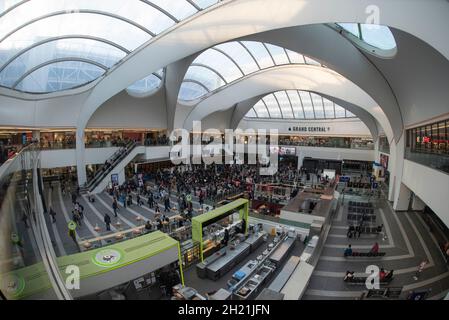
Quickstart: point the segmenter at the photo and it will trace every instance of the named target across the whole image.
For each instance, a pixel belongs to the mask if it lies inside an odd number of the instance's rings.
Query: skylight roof
[[[266,43],[251,41],[233,41],[217,45],[205,51],[195,59],[187,71],[180,89],[178,99],[183,101],[196,100],[215,90],[252,73],[275,66],[293,64],[305,64],[322,66],[319,62],[296,52],[281,47]]]
[[[287,119],[316,120],[347,118],[356,118],[354,114],[329,100],[315,93],[306,91],[296,90],[285,90],[269,94],[265,96],[255,104],[245,116],[247,118]]]
[[[64,90],[84,85],[100,77],[135,49],[175,24],[218,1],[181,0],[126,0],[103,0],[0,0],[0,86],[32,93],[45,93]],[[157,83],[157,81],[146,81],[146,83]]]

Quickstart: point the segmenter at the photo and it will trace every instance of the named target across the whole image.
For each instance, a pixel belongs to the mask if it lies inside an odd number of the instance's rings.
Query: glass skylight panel
[[[360,25],[362,32],[362,40],[371,45],[380,49],[384,50],[388,50],[392,49],[396,47],[396,43],[394,37],[391,32],[389,28],[385,26],[368,24],[362,24]]]
[[[323,99],[324,104],[325,116],[326,118],[330,118],[331,119],[335,118],[334,107],[334,106],[333,102],[327,99]]]
[[[358,25],[357,23],[338,23],[338,25],[339,25],[347,31],[349,32],[358,38],[360,38],[360,34],[359,30]]]
[[[266,45],[272,56],[276,64],[277,65],[281,65],[288,64],[290,63],[288,59],[287,55],[284,49],[278,46],[273,45],[269,44],[266,44]]]
[[[313,59],[306,56],[304,56],[306,63],[307,64],[312,65],[321,66],[321,63]]]
[[[310,92],[298,90],[286,90],[282,91],[278,91],[272,94],[266,95],[253,106],[254,112],[248,113],[244,117],[253,117],[277,119],[296,119],[311,120],[343,118],[357,118],[354,114],[335,104],[331,101],[322,97],[321,95]]]
[[[109,68],[111,67],[124,57],[126,53],[108,44],[92,40],[75,38],[77,39],[66,39],[49,42],[36,47],[22,54],[8,64],[0,74],[0,84],[4,86],[10,86],[23,74],[34,67],[51,60],[58,59],[69,59],[74,57],[81,58],[93,61],[103,65]],[[89,48],[89,50],[84,49]]]
[[[312,101],[314,107],[315,117],[318,119],[323,119],[324,117],[324,113],[322,97],[321,96],[314,93],[311,93]]]
[[[191,65],[185,75],[185,79],[195,80],[202,83],[204,85],[211,91],[216,89],[226,84],[220,77],[217,73],[207,68],[199,66]]]
[[[185,0],[152,0],[149,2],[151,2],[156,5],[163,9],[172,15],[178,20],[182,20],[196,13],[197,11],[194,7]]]
[[[251,108],[245,116],[246,117],[252,118],[256,118],[257,116],[257,115],[254,110],[254,108]]]
[[[10,8],[17,4],[18,3],[22,1],[23,0],[1,0],[0,3],[0,15]]]
[[[0,75],[0,80],[3,84],[14,82],[11,69],[17,70],[23,73],[39,63],[61,58],[75,56],[101,63],[109,68],[113,66],[127,54],[178,22],[217,2],[208,0],[195,0],[191,1],[181,0],[131,0],[127,1],[117,0],[98,1],[88,0],[35,0],[31,1],[11,0],[0,0],[0,69],[6,61],[12,63]],[[60,44],[68,38],[72,39],[78,35],[77,45],[71,45],[63,48]],[[12,61],[14,56],[26,49],[30,50],[23,55]],[[38,51],[48,49],[49,55],[47,59]],[[50,43],[58,41],[58,47]],[[147,79],[152,79],[156,81],[150,74]],[[109,45],[113,43],[116,47]],[[41,44],[33,48],[37,44]]]
[[[258,117],[263,118],[269,118],[270,116],[265,105],[262,101],[263,100],[259,100],[253,107],[255,111],[256,112]]]
[[[291,63],[305,64],[304,56],[296,52],[290,50],[286,50],[287,53],[290,59]]]
[[[263,99],[267,107],[271,118],[282,118],[282,114],[278,103],[272,94],[269,95],[264,97]]]
[[[160,11],[141,1],[130,1],[114,0],[102,1],[82,0],[72,1],[50,0],[34,0],[25,3],[14,9],[11,13],[2,17],[4,27],[0,26],[0,38],[4,35],[7,30],[11,30],[33,19],[56,12],[65,12],[62,16],[67,17],[73,15],[77,15],[77,11],[88,10],[110,13],[128,19],[157,34],[172,26],[175,22]],[[81,19],[75,23],[80,26],[86,22]],[[100,14],[90,13],[95,17]]]
[[[351,112],[347,110],[345,110],[346,112],[346,117],[355,117],[355,115]]]
[[[274,94],[279,104],[282,114],[283,118],[287,118],[290,119],[294,118],[291,105],[288,97],[285,91],[279,91],[275,93]]]
[[[197,57],[193,63],[197,63],[206,65],[212,68],[222,75],[227,82],[231,82],[243,76],[245,76],[240,71],[234,62],[233,62],[227,57],[223,54],[213,49],[207,50]]]
[[[150,74],[150,75],[140,80],[139,80],[127,88],[127,92],[128,91],[135,94],[144,94],[153,90],[161,86],[162,80],[154,74]]]
[[[219,0],[194,0],[191,2],[193,2],[202,9],[208,8],[209,7],[219,2]]]
[[[335,117],[338,118],[344,118],[346,116],[345,111],[345,109],[338,105],[335,105]]]
[[[206,94],[207,94],[207,90],[200,85],[196,83],[184,81],[181,85],[179,95],[180,96],[182,100],[194,100]]]
[[[236,63],[238,64],[245,74],[249,74],[258,71],[259,69],[255,61],[244,47],[238,42],[229,42],[218,45],[215,47],[223,51],[233,58]]]
[[[287,90],[287,94],[290,99],[292,106],[295,118],[302,119],[304,118],[304,115],[301,101],[298,94],[297,90]]]
[[[43,39],[58,37],[65,35],[74,35],[81,34],[86,36],[102,38],[112,42],[131,51],[138,47],[142,43],[152,38],[150,35],[126,22],[108,17],[82,13],[84,14],[72,14],[68,16],[55,16],[35,23],[26,27],[15,33],[0,43],[0,52],[4,52],[8,53],[2,59],[2,64],[6,59],[11,57],[20,50],[33,44]],[[79,18],[85,23],[79,25]],[[86,47],[85,50],[91,50],[91,48]]]
[[[371,24],[345,23],[339,23],[337,24],[362,41],[372,46],[382,50],[390,50],[396,48],[396,43],[394,37],[390,29],[386,26]]]
[[[263,44],[264,43],[253,41],[242,41],[242,44],[251,51],[252,55],[254,56],[258,63],[261,69],[269,68],[270,67],[274,66],[274,64],[272,58],[271,58],[269,53]]]
[[[311,98],[309,92],[299,91],[300,97],[303,105],[305,117],[307,119],[313,119],[315,118],[314,111]]]
[[[68,61],[51,64],[41,68],[33,72],[20,82],[16,88],[22,91],[36,93],[40,93],[57,91],[70,89],[90,82],[101,76],[106,71],[96,66],[83,62],[75,61]]]

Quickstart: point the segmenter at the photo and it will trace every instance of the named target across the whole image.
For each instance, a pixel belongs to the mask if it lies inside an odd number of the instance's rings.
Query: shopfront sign
[[[287,128],[289,131],[300,132],[315,132],[313,133],[320,132],[328,132],[330,131],[330,127],[324,126],[295,126]]]

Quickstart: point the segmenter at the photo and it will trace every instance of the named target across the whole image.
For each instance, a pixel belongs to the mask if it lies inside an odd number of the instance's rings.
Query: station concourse
[[[120,1],[0,0],[0,300],[219,300],[223,301],[300,300],[449,300],[449,60],[449,3],[444,0],[282,0],[138,0]]]

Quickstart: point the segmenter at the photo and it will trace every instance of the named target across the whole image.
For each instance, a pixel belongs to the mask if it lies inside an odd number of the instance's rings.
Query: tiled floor
[[[449,289],[449,270],[434,238],[417,212],[397,212],[393,211],[390,204],[383,198],[374,200],[375,212],[377,216],[377,224],[384,224],[386,237],[381,236],[364,235],[359,239],[350,239],[346,237],[347,227],[346,215],[348,202],[352,198],[346,197],[344,203],[334,218],[331,229],[321,256],[310,282],[304,299],[358,299],[366,289],[364,285],[349,285],[342,280],[347,270],[354,271],[358,274],[364,274],[367,266],[374,265],[390,270],[395,270],[395,275],[388,287],[403,287],[402,297],[406,297],[412,290],[420,291],[431,290],[427,297],[442,297]],[[388,253],[382,258],[343,258],[343,252],[348,244],[352,244],[354,251],[368,251],[376,240],[380,243],[380,251]],[[412,279],[418,266],[426,258],[429,263],[418,280]],[[351,197],[355,200],[364,200],[359,197]]]

